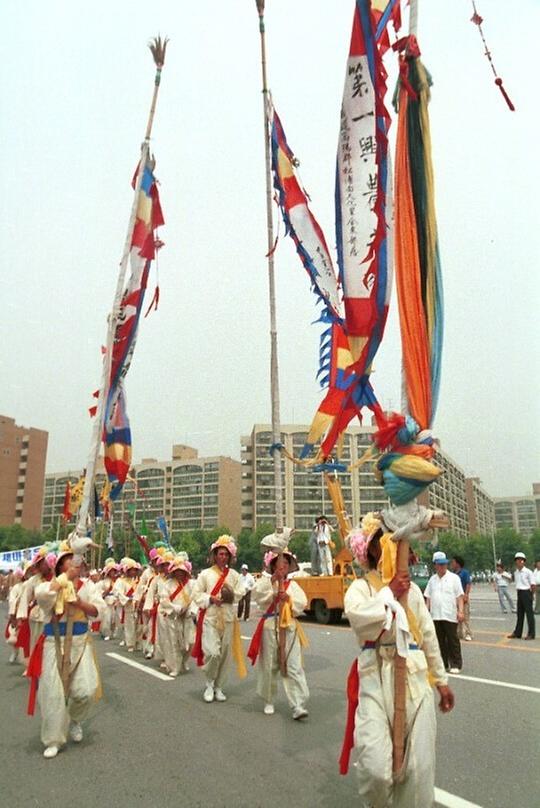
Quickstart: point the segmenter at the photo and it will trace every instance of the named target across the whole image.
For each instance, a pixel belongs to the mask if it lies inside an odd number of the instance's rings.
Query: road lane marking
[[[466,644],[470,646],[479,646],[492,648],[510,650],[520,652],[525,652],[540,653],[540,649],[538,648],[525,647],[513,645],[502,641],[496,642],[488,642],[473,640]]]
[[[137,662],[131,659],[122,656],[122,655],[112,652],[107,652],[106,655],[107,656],[142,671],[163,681],[171,682],[175,680],[169,676]]]
[[[479,805],[464,799],[436,787],[434,790],[435,801],[446,808],[482,808]]]
[[[536,693],[540,693],[540,688],[495,680],[469,676],[461,674],[449,674],[449,676],[455,679],[459,679],[486,684],[531,692]]]
[[[474,621],[480,620],[489,621],[497,621],[504,622],[507,620],[503,617],[494,617],[478,616],[473,614],[472,619],[474,619]]]

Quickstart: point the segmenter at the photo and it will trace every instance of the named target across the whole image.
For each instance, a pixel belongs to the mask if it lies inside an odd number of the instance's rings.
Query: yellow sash
[[[376,592],[380,591],[395,575],[395,564],[397,552],[397,543],[389,539],[389,544],[394,545],[396,549],[394,551],[390,548],[387,549],[387,554],[385,572],[385,576],[378,571],[372,570],[366,575],[366,579]],[[416,644],[420,647],[423,640],[423,636],[414,613],[407,605],[406,612],[410,630]],[[389,578],[387,576],[389,572],[390,564],[393,559],[394,571]],[[383,553],[379,562],[379,567],[385,565],[383,559],[385,552],[383,547]],[[381,546],[383,546],[383,541],[393,534],[385,534],[381,540]],[[386,546],[389,546],[387,541]]]
[[[309,646],[309,642],[299,621],[293,617],[289,598],[283,604],[281,608],[281,613],[279,627],[282,628],[287,628],[296,623],[296,630],[299,641],[302,648],[305,648]]]
[[[239,678],[245,678],[247,674],[240,631],[240,625],[236,617],[233,622],[232,645],[231,649],[233,657],[234,658]]]

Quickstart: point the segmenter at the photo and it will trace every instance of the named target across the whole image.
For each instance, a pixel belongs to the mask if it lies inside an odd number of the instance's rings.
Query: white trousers
[[[92,649],[88,635],[73,637],[71,652],[71,671],[75,670],[70,686],[67,704],[58,668],[54,638],[47,638],[44,643],[43,668],[39,684],[38,699],[41,715],[41,740],[46,747],[52,745],[61,746],[66,743],[70,719],[79,723],[86,718],[91,704],[91,700],[97,691],[99,680]],[[61,645],[63,650],[64,638],[61,638]]]
[[[167,616],[164,620],[167,637],[167,644],[164,650],[164,660],[170,673],[177,675],[187,669],[192,646],[194,641],[194,628],[192,619],[188,614],[180,617]]]
[[[112,638],[116,636],[117,627],[118,621],[117,610],[115,606],[110,606],[106,605],[101,620],[101,635],[104,637],[110,637]]]
[[[202,644],[202,648],[204,656],[204,665],[203,669],[206,675],[207,681],[214,682],[215,687],[222,688],[227,678],[232,656],[231,649],[233,626],[232,622],[224,623],[223,630],[220,630],[214,625],[205,619],[203,625]]]
[[[333,575],[333,563],[331,551],[329,545],[323,545],[319,547],[319,553],[320,561],[321,575]]]
[[[139,613],[134,609],[132,605],[126,605],[124,613],[124,637],[125,643],[128,649],[130,648],[139,649],[142,636],[142,626],[139,622]]]
[[[296,631],[294,627],[287,629],[286,645],[287,663],[287,677],[281,677],[278,658],[278,642],[273,620],[270,624],[267,620],[263,633],[263,641],[257,669],[257,694],[267,703],[273,703],[277,692],[277,681],[280,676],[289,705],[293,709],[297,708],[306,709],[309,697],[309,691],[302,663],[302,652]]]

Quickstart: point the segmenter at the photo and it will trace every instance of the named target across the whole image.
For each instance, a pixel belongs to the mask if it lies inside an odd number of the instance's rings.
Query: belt
[[[379,643],[375,641],[365,641],[361,650],[375,649],[378,647],[395,647],[396,643],[394,642],[383,643]],[[419,650],[419,646],[415,643],[409,643],[409,650]]]
[[[79,636],[88,633],[88,624],[82,621],[75,621],[73,624],[73,636]],[[44,628],[44,633],[46,637],[51,637],[55,635],[54,627],[52,623],[47,623]],[[65,637],[67,622],[60,622],[56,624],[58,627],[58,632],[61,637]]]

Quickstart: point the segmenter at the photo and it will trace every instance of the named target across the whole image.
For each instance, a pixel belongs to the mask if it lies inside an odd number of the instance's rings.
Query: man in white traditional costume
[[[246,675],[239,625],[234,606],[244,594],[244,589],[238,573],[229,567],[236,556],[236,547],[233,537],[224,535],[211,545],[209,559],[212,565],[200,573],[193,588],[193,602],[199,609],[195,642],[192,653],[199,667],[203,666],[206,677],[206,686],[202,697],[206,703],[227,701],[223,689],[232,656],[236,663],[238,675],[242,677]]]
[[[120,565],[116,564],[113,558],[107,558],[102,571],[102,578],[96,585],[97,590],[104,602],[104,608],[101,619],[101,635],[106,642],[116,637],[118,621],[117,598],[113,591],[114,585],[121,571]]]
[[[48,545],[42,545],[31,560],[32,574],[24,583],[17,607],[17,620],[22,621],[28,620],[28,625],[30,632],[30,644],[29,649],[30,655],[43,629],[44,616],[35,596],[36,588],[42,583],[51,579],[54,565],[56,558],[50,551]]]
[[[347,773],[351,750],[357,772],[361,805],[365,808],[429,808],[434,802],[434,788],[436,721],[432,685],[437,687],[440,697],[440,709],[446,713],[454,707],[454,696],[449,688],[433,623],[420,590],[409,578],[408,572],[395,574],[395,543],[379,518],[369,513],[363,520],[361,529],[352,531],[348,538],[351,551],[367,574],[350,585],[345,596],[345,613],[360,645],[358,656],[351,669],[348,684],[349,714],[340,763],[341,774]],[[403,769],[397,776],[393,775],[392,756],[393,752],[392,731],[394,712],[394,660],[396,653],[407,658],[407,666],[405,759]],[[408,597],[407,611],[397,601],[407,591]]]
[[[191,571],[191,564],[185,555],[174,558],[168,567],[168,575],[162,585],[158,585],[159,611],[163,621],[164,641],[161,646],[167,671],[172,678],[176,678],[180,673],[189,671],[188,663],[195,636],[194,624],[190,609],[192,592],[194,584],[190,579]]]
[[[35,647],[29,662],[27,674],[31,681],[28,711],[32,716],[35,708],[36,693],[39,685],[38,699],[41,713],[41,739],[45,747],[44,754],[45,758],[53,758],[67,741],[68,734],[76,744],[83,740],[82,722],[87,716],[91,701],[100,697],[100,682],[88,628],[88,618],[100,618],[104,604],[93,583],[80,577],[81,558],[73,555],[73,551],[66,543],[60,546],[54,577],[49,581],[41,583],[36,589],[35,596],[44,616],[44,630]]]
[[[9,664],[19,663],[23,663],[23,653],[21,648],[16,646],[17,638],[17,620],[16,616],[18,604],[23,588],[23,583],[24,571],[20,566],[13,571],[12,579],[14,582],[11,586],[8,593],[8,620],[5,635],[6,641],[10,644],[12,648],[9,660]]]
[[[121,560],[122,575],[114,584],[113,591],[121,608],[121,614],[120,621],[124,629],[124,637],[120,644],[121,646],[125,645],[130,653],[139,647],[142,634],[142,627],[139,627],[139,614],[135,607],[134,596],[138,583],[141,570],[141,565],[132,558],[126,557]]]
[[[264,701],[264,715],[274,715],[274,702],[277,691],[277,679],[280,674],[293,719],[298,720],[308,716],[307,707],[309,692],[303,667],[302,648],[306,643],[302,628],[296,619],[304,610],[308,601],[303,590],[289,575],[298,569],[296,558],[287,547],[278,552],[270,552],[264,557],[270,571],[261,575],[254,588],[253,596],[262,613],[247,654],[254,665],[258,659],[257,682],[257,693]]]
[[[159,609],[160,595],[166,596],[168,566],[175,559],[172,551],[163,546],[151,549],[152,561],[156,573],[151,580],[146,593],[143,605],[143,612],[150,632],[149,641],[153,651],[154,659],[161,660],[160,667],[168,669],[164,658],[164,646],[168,643],[167,627],[165,623],[165,616]]]
[[[313,530],[313,542],[317,545],[318,549],[319,570],[321,575],[333,575],[333,563],[331,549],[333,544],[332,535],[333,528],[328,522],[325,516],[323,515],[316,520]]]
[[[144,609],[148,592],[153,582],[158,577],[158,566],[156,562],[158,552],[156,548],[151,548],[149,558],[149,565],[144,568],[134,595],[134,604],[136,609],[142,616],[143,633],[142,646],[143,654],[146,659],[151,659],[154,655],[156,640],[156,625],[157,617],[156,613],[157,605],[155,605],[149,610]]]

